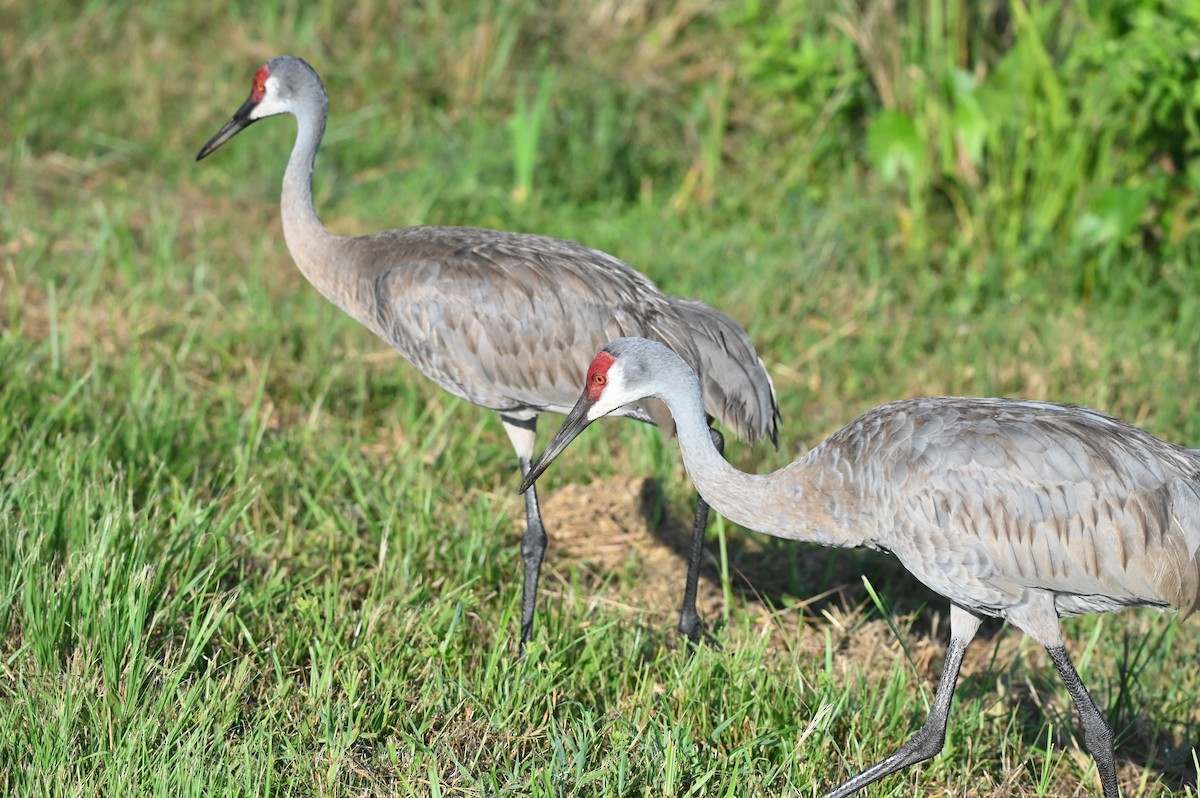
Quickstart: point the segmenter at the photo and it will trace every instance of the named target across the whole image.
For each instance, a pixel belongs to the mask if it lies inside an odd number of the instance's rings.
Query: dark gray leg
[[[543,524],[537,499],[535,486],[525,492],[526,512],[526,529],[521,541],[521,549],[524,568],[524,580],[521,607],[522,612],[520,641],[523,646],[532,639],[536,597],[540,571],[548,540]],[[531,460],[523,456],[520,460],[520,467],[523,479],[531,467]]]
[[[693,643],[698,643],[704,630],[704,624],[696,608],[699,572],[703,551],[704,537],[708,521],[709,505],[697,494],[693,528],[688,555],[688,568],[678,630]],[[709,434],[719,453],[723,453],[724,437],[719,431],[710,427]]]
[[[1119,791],[1116,778],[1114,750],[1114,733],[1094,702],[1079,676],[1065,648],[1048,646],[1047,650],[1079,713],[1083,734],[1084,746],[1096,761],[1105,798],[1119,798]]]
[[[531,487],[525,494],[526,512],[526,529],[522,538],[521,547],[524,570],[524,577],[521,607],[521,627],[520,640],[521,648],[532,639],[534,615],[538,582],[547,542],[547,536],[543,525],[535,488]],[[513,446],[519,462],[522,479],[530,472],[535,442],[537,417],[524,418],[501,414],[501,420]]]
[[[970,638],[962,639],[952,637],[947,652],[944,668],[928,718],[920,730],[899,750],[823,795],[823,798],[842,798],[886,776],[932,757],[943,749],[949,711],[964,653]]]

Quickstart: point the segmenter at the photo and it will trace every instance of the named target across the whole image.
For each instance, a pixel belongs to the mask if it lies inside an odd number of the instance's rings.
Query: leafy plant
[[[542,129],[549,108],[556,72],[543,64],[538,71],[536,94],[530,103],[525,79],[519,82],[516,93],[516,106],[508,122],[513,154],[514,185],[511,196],[518,203],[524,203],[530,196],[533,189],[533,178],[538,155]]]

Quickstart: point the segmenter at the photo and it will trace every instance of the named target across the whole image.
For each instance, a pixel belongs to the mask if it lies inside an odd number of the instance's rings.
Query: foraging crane
[[[683,462],[701,497],[730,521],[770,535],[840,547],[865,546],[893,553],[916,578],[950,600],[951,636],[943,673],[926,723],[901,749],[825,794],[838,798],[938,753],[943,747],[949,710],[964,652],[986,615],[1003,618],[1045,645],[1079,712],[1085,747],[1095,760],[1106,798],[1118,798],[1112,731],[1085,688],[1065,648],[1059,618],[1139,606],[1179,609],[1185,617],[1200,605],[1200,452],[1164,442],[1136,427],[1089,409],[1031,401],[948,397],[903,400],[879,407],[856,419],[789,466],[765,475],[742,473],[727,463],[706,437],[699,382],[689,366],[658,342],[628,337],[611,342],[596,355],[587,373],[583,395],[521,485],[528,489],[549,464],[592,421],[628,403],[652,397],[664,401],[675,420]]]
[[[281,206],[285,240],[296,266],[319,292],[382,339],[447,392],[498,413],[525,475],[533,458],[536,419],[543,412],[567,413],[575,399],[575,371],[608,339],[625,333],[649,336],[667,344],[703,375],[706,413],[731,428],[740,440],[777,439],[778,408],[770,378],[745,332],[731,318],[697,301],[664,295],[649,279],[610,255],[575,243],[541,236],[462,227],[406,227],[350,238],[330,234],[316,214],[312,194],[312,168],[325,130],[328,102],[325,86],[313,68],[298,57],[274,57],[255,74],[249,98],[196,156],[203,159],[256,120],[284,113],[295,116],[299,129],[283,180]],[[521,544],[524,572],[520,642],[531,640],[537,583],[547,539],[535,493],[526,493],[526,529]],[[703,624],[694,605],[708,506],[698,498],[679,630],[695,642]],[[671,419],[659,403],[636,403],[617,412],[672,430]],[[720,432],[710,428],[716,446],[724,446]]]

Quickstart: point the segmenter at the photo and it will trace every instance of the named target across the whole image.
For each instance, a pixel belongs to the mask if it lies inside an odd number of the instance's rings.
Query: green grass
[[[522,509],[511,449],[494,416],[443,394],[313,291],[291,265],[279,229],[277,197],[293,125],[267,120],[200,165],[193,155],[243,99],[255,68],[270,55],[293,51],[317,65],[333,94],[329,136],[315,171],[324,221],[343,234],[411,223],[454,223],[538,231],[617,253],[669,290],[717,304],[748,328],[773,376],[785,413],[780,452],[729,444],[733,462],[760,471],[784,464],[865,409],[900,396],[943,393],[1016,395],[1094,405],[1182,443],[1200,440],[1195,391],[1200,336],[1194,231],[1185,219],[1157,246],[1133,244],[1134,233],[1092,248],[1071,232],[1124,159],[1070,179],[1071,193],[1034,237],[1003,188],[1021,163],[981,164],[1000,177],[976,191],[946,174],[922,186],[887,184],[870,165],[863,116],[876,107],[855,47],[826,16],[803,35],[770,22],[803,17],[803,2],[697,11],[698,4],[501,3],[482,13],[469,3],[266,4],[0,4],[0,410],[0,793],[26,796],[91,795],[814,795],[894,749],[918,727],[934,690],[946,638],[947,608],[885,555],[793,545],[714,523],[709,549],[724,609],[708,616],[723,647],[686,652],[672,633],[684,568],[656,583],[633,553],[598,576],[588,554],[555,556],[548,565],[533,645],[516,657]],[[1039,647],[996,624],[972,646],[942,756],[871,787],[866,794],[1062,795],[1095,793],[1094,767],[1080,748],[1071,702]],[[1116,729],[1125,795],[1196,795],[1200,640],[1194,623],[1148,611],[1067,622],[1068,642],[1086,681]],[[597,425],[542,479],[543,500],[571,483],[590,482],[597,515],[632,511],[606,490],[622,474],[656,480],[669,523],[688,523],[692,494],[674,447],[652,431],[626,422]],[[1071,164],[1025,142],[1020,154],[1043,187]],[[1156,192],[1144,239],[1188,200]],[[547,513],[552,553],[566,530]],[[931,105],[922,125],[949,117]]]

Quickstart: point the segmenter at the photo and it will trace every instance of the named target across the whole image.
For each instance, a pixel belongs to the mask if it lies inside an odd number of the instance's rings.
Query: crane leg
[[[692,644],[698,643],[705,630],[703,621],[699,615],[696,606],[699,573],[703,550],[704,538],[708,520],[709,506],[701,496],[697,495],[692,534],[689,545],[688,558],[688,567],[683,600],[681,608],[678,629]],[[723,453],[724,441],[723,435],[715,428],[709,427],[709,434],[718,451]]]
[[[821,798],[843,798],[886,776],[935,756],[944,746],[950,706],[966,648],[979,626],[981,620],[952,604],[951,609],[951,639],[948,647],[943,671],[928,718],[922,727],[907,743],[894,753],[824,794]]]
[[[521,605],[521,620],[520,643],[522,648],[532,639],[537,590],[540,572],[548,540],[542,520],[535,487],[525,492],[526,516],[526,527],[521,543],[523,566],[523,587]],[[517,455],[523,479],[531,469],[535,441],[537,417],[525,418],[501,414],[501,420]]]
[[[524,577],[521,607],[522,615],[520,641],[523,646],[532,639],[537,590],[540,572],[548,540],[542,520],[536,494],[536,489],[532,487],[525,493],[526,511],[526,529],[522,538],[521,549],[524,571]],[[521,458],[520,462],[522,477],[526,475],[532,466],[529,458]]]
[[[1047,650],[1079,713],[1084,745],[1096,762],[1105,798],[1119,798],[1115,767],[1113,730],[1102,715],[1080,678],[1064,646],[1047,646]]]

